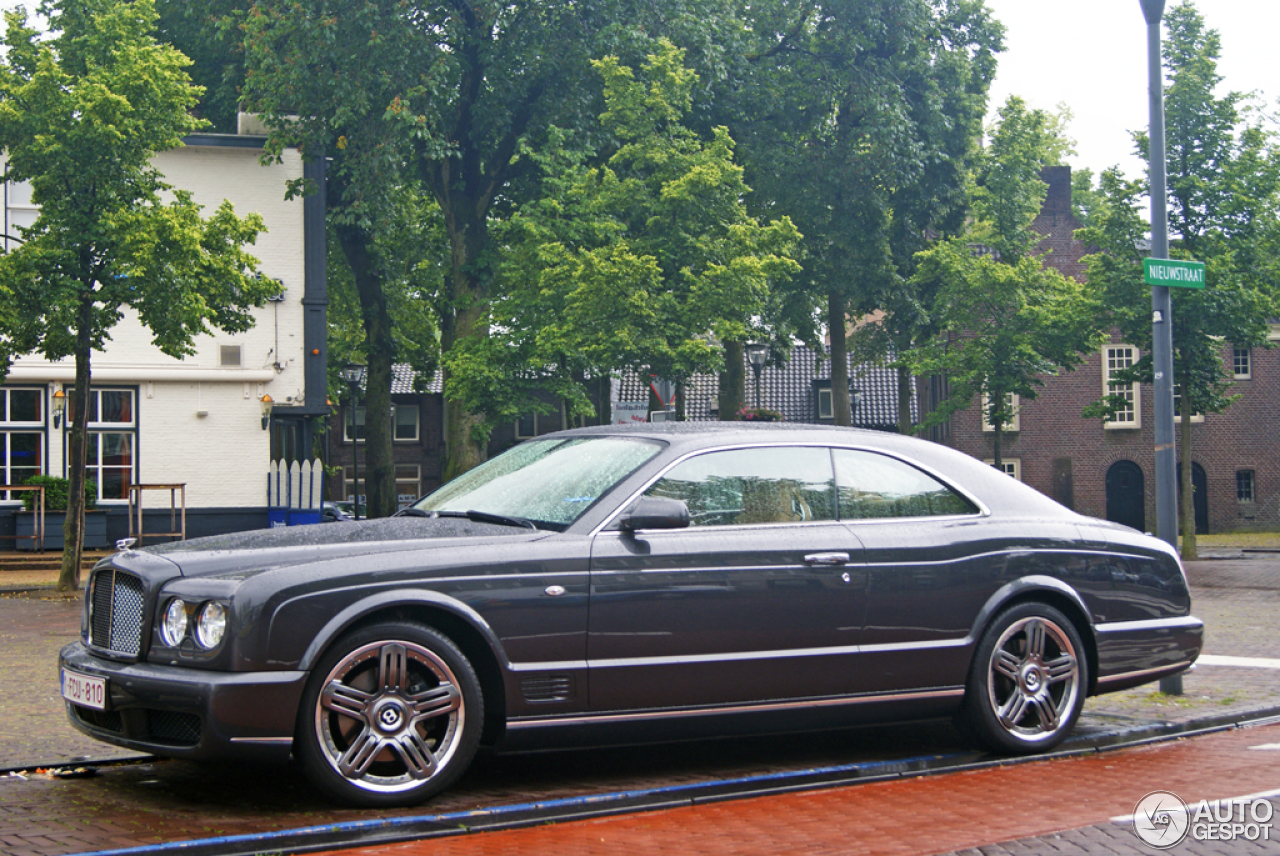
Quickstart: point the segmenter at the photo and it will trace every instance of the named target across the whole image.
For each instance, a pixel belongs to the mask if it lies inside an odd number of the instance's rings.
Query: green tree
[[[278,138],[302,141],[313,157],[323,145],[334,156],[336,131],[362,155],[352,165],[353,185],[369,190],[414,182],[427,189],[438,205],[448,243],[448,269],[437,300],[443,354],[484,352],[493,287],[493,263],[503,250],[491,243],[491,228],[537,189],[529,180],[533,162],[516,156],[526,142],[540,148],[555,126],[577,135],[595,134],[599,92],[589,60],[605,55],[642,56],[657,35],[669,34],[705,64],[722,52],[716,28],[721,28],[728,0],[606,0],[585,4],[538,0],[510,3],[401,0],[246,0],[242,18],[246,31],[246,103],[269,116]],[[483,460],[486,415],[470,408],[452,373],[460,359],[445,359],[446,394],[454,404],[446,424],[447,479]]]
[[[13,356],[37,351],[52,361],[74,355],[78,393],[90,390],[92,351],[102,350],[126,307],[134,310],[160,350],[176,357],[192,352],[193,337],[214,328],[238,333],[253,325],[248,307],[261,304],[276,286],[254,277],[256,261],[242,249],[263,229],[256,214],[240,219],[226,203],[206,220],[188,193],[167,186],[149,161],[156,152],[180,146],[183,136],[203,125],[188,113],[198,97],[184,70],[189,62],[181,53],[154,40],[155,13],[151,0],[51,0],[40,5],[54,35],[46,40],[27,24],[24,12],[6,14],[5,52],[0,62],[0,148],[8,152],[5,179],[30,182],[40,213],[32,228],[19,230],[23,243],[0,259],[0,288],[8,304],[0,332],[0,347],[6,370]],[[71,484],[59,590],[78,588],[83,523],[88,394],[73,395],[68,465]]]
[[[413,164],[413,144],[422,127],[404,109],[430,69],[418,54],[420,33],[407,21],[413,9],[401,2],[315,3],[300,5],[271,2],[246,3],[218,0],[201,28],[186,19],[181,29],[189,42],[220,45],[223,66],[233,78],[242,60],[248,72],[243,88],[246,105],[263,116],[272,131],[267,150],[276,158],[286,146],[299,146],[309,159],[327,159],[327,232],[342,257],[334,272],[353,300],[337,304],[357,309],[358,326],[344,326],[337,317],[334,332],[360,331],[358,343],[337,336],[331,352],[366,363],[363,487],[369,517],[387,517],[397,510],[391,412],[392,365],[399,359],[423,367],[435,365],[437,323],[428,317],[441,280],[423,281],[424,253],[441,248],[425,234],[442,221],[437,206],[428,204]],[[301,181],[289,189],[291,195],[319,190]],[[404,299],[407,290],[422,302],[421,311],[414,311]],[[241,44],[231,41],[232,34],[243,36]]]
[[[1280,153],[1261,116],[1248,110],[1248,97],[1237,92],[1215,95],[1222,78],[1216,71],[1221,47],[1218,32],[1208,28],[1193,4],[1187,1],[1169,10],[1165,19],[1169,34],[1163,49],[1166,84],[1165,100],[1169,220],[1172,256],[1207,263],[1206,289],[1172,289],[1174,368],[1179,416],[1179,457],[1182,463],[1180,522],[1183,558],[1195,558],[1196,546],[1192,481],[1193,423],[1187,415],[1223,412],[1235,399],[1223,351],[1224,340],[1238,347],[1267,347],[1268,319],[1280,312],[1277,293],[1280,271],[1276,261],[1280,243]],[[1149,289],[1144,285],[1140,252],[1133,247],[1147,232],[1137,209],[1146,184],[1126,181],[1116,174],[1103,177],[1106,216],[1080,236],[1103,252],[1089,258],[1089,280],[1103,291],[1114,323],[1126,340],[1143,349],[1144,359],[1118,381],[1151,382],[1151,334]],[[1107,415],[1118,402],[1104,398],[1087,411],[1091,415]],[[1148,156],[1147,136],[1137,133],[1140,153]]]
[[[345,229],[345,241],[341,236],[340,214],[331,209],[328,227],[328,330],[329,352],[336,357],[329,366],[329,387],[335,400],[346,400],[351,392],[336,376],[345,362],[365,363],[367,369],[364,395],[365,423],[361,453],[361,481],[365,498],[364,513],[373,518],[393,515],[398,508],[393,449],[395,427],[390,404],[394,362],[404,362],[414,370],[416,387],[420,392],[438,369],[439,349],[438,330],[432,301],[442,280],[443,238],[440,218],[433,202],[410,184],[389,195],[377,218],[378,228],[366,230]],[[386,347],[370,347],[385,334]]]
[[[977,174],[973,194],[973,219],[966,233],[920,253],[916,282],[937,295],[932,314],[942,333],[906,357],[920,374],[942,374],[949,382],[948,397],[925,421],[935,425],[978,399],[994,432],[995,465],[1001,466],[1003,435],[1013,420],[1012,396],[1033,401],[1046,376],[1079,365],[1085,353],[1101,343],[1101,308],[1091,290],[1047,265],[1034,251],[1041,236],[1031,227],[1044,202],[1047,185],[1038,177],[1043,168],[1056,163],[1068,151],[1059,119],[1043,111],[1027,109],[1023,101],[1012,96],[999,111],[999,120]]]
[[[610,55],[594,64],[604,82],[603,129],[619,141],[615,152],[598,168],[570,162],[559,145],[538,156],[546,169],[543,197],[518,209],[501,238],[512,249],[498,269],[502,298],[493,301],[493,330],[486,353],[455,352],[454,360],[474,359],[470,367],[455,363],[453,377],[480,384],[467,395],[475,401],[492,400],[506,378],[503,405],[484,404],[509,418],[529,406],[531,388],[556,388],[580,410],[590,407],[579,380],[629,369],[676,380],[721,368],[723,341],[742,341],[767,306],[771,285],[794,275],[800,266],[791,258],[800,237],[786,217],[763,225],[748,214],[743,170],[734,161],[734,143],[722,126],[705,139],[681,123],[691,106],[697,75],[683,65],[684,52],[664,40],[636,74]]]
[[[803,273],[781,298],[791,309],[795,329],[804,330],[806,314],[827,327],[831,340],[833,405],[838,423],[850,422],[845,332],[850,314],[882,313],[879,324],[862,327],[863,347],[880,356],[893,350],[903,355],[928,319],[912,278],[915,253],[924,248],[931,233],[955,233],[963,225],[968,177],[976,150],[1003,31],[979,0],[817,0],[805,3],[744,4],[749,44],[734,71],[733,88],[717,106],[741,146],[758,210],[787,213],[804,235]],[[910,428],[910,379],[904,367],[901,373],[903,426]]]

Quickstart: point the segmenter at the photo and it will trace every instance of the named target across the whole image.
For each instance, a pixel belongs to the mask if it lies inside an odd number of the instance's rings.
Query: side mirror
[[[619,525],[623,531],[634,531],[644,529],[670,529],[687,528],[690,524],[690,517],[687,505],[683,500],[655,497],[642,497],[620,518]]]

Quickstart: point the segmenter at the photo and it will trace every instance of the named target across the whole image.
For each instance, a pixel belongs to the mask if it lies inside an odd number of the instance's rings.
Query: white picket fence
[[[319,522],[324,492],[324,479],[325,473],[322,461],[316,459],[302,462],[271,461],[268,474],[267,497],[270,525],[274,527]]]

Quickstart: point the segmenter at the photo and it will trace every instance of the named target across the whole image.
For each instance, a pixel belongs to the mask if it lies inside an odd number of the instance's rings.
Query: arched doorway
[[[1206,472],[1201,464],[1192,462],[1193,505],[1195,529],[1197,534],[1207,534],[1209,527],[1207,476]],[[1178,475],[1179,509],[1181,501],[1182,469],[1179,462],[1178,467]]]
[[[1142,469],[1133,461],[1123,460],[1115,463],[1108,469],[1106,477],[1106,518],[1141,531],[1145,531],[1144,475]]]

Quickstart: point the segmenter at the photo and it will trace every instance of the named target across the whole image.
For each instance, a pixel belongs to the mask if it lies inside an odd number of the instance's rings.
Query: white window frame
[[[125,435],[129,438],[131,461],[128,467],[128,485],[138,484],[139,461],[138,432],[138,409],[140,398],[137,389],[128,387],[90,386],[90,396],[96,400],[97,420],[90,420],[86,426],[89,444],[98,448],[89,450],[90,457],[96,456],[98,464],[86,464],[86,475],[96,483],[97,500],[99,504],[127,504],[128,497],[103,497],[104,480],[101,476],[103,469],[120,470],[126,469],[118,466],[108,466],[103,463],[103,451],[102,444],[104,435],[113,434]],[[131,420],[125,421],[102,421],[103,409],[100,397],[105,393],[123,393],[129,396]],[[70,398],[76,394],[68,391],[67,423],[70,427],[73,404]],[[95,408],[91,403],[90,412]]]
[[[1001,467],[1001,471],[1018,481],[1022,481],[1021,470],[1021,460],[1017,458],[1002,458]],[[994,467],[996,463],[992,457],[984,460],[988,465]]]
[[[0,422],[0,450],[4,462],[0,467],[0,484],[16,484],[31,476],[47,474],[48,452],[45,435],[48,412],[45,389],[41,387],[17,386],[0,387],[0,397],[4,398],[3,418]],[[20,467],[23,471],[35,469],[35,472],[25,473],[19,479],[13,476],[14,467],[11,440],[13,436],[32,436],[37,438],[39,465],[34,467]],[[39,404],[38,420],[13,420],[11,394],[15,391],[34,393]],[[19,499],[21,495],[15,492],[11,497],[0,495],[0,499]]]
[[[348,410],[343,419],[343,440],[347,443],[353,443],[352,431],[353,427],[365,428],[366,422],[366,409],[364,405],[347,405]],[[364,443],[365,439],[361,430],[361,436],[353,442]]]
[[[1112,418],[1104,421],[1104,428],[1110,430],[1130,430],[1142,428],[1141,407],[1141,388],[1139,383],[1135,382],[1126,387],[1121,384],[1112,384],[1110,380],[1111,372],[1130,368],[1140,360],[1140,352],[1136,347],[1123,344],[1108,344],[1102,349],[1102,383],[1104,395],[1126,395],[1132,404],[1125,412],[1130,418]],[[1123,360],[1123,365],[1117,364],[1117,360]],[[1121,357],[1120,353],[1126,351],[1127,355]]]
[[[1174,424],[1181,424],[1181,415],[1179,414],[1180,406],[1180,395],[1179,386],[1175,384],[1174,391]],[[1205,418],[1203,412],[1192,414],[1191,421],[1192,424],[1203,423]]]
[[[1020,395],[1011,393],[1006,396],[1009,403],[1009,407],[1012,412],[1012,421],[1003,429],[1007,432],[1015,432],[1020,431]],[[995,429],[989,420],[989,410],[990,398],[988,394],[983,394],[981,398],[981,407],[982,429],[983,433],[993,433]]]
[[[1242,348],[1234,347],[1232,355],[1232,363],[1233,379],[1238,380],[1248,380],[1252,379],[1252,359],[1251,348]],[[1243,371],[1241,371],[1241,365],[1243,362]]]
[[[11,237],[2,238],[2,248],[6,252],[17,247],[20,243],[17,230],[20,219],[22,225],[31,226],[39,216],[39,207],[30,201],[32,192],[30,182],[4,182],[5,207],[3,227],[3,233]]]
[[[399,508],[407,507],[421,495],[421,466],[416,464],[403,464],[397,463],[394,468],[395,476],[395,487],[397,495]],[[406,491],[409,486],[413,490]]]
[[[817,397],[817,418],[821,420],[826,419],[834,419],[834,404],[833,393],[831,387],[818,387],[816,391]]]
[[[406,404],[396,403],[395,408],[395,414],[393,420],[393,442],[402,443],[419,442],[421,434],[421,407],[417,404]],[[413,413],[412,425],[412,434],[403,436],[400,435],[401,423],[401,414]]]

